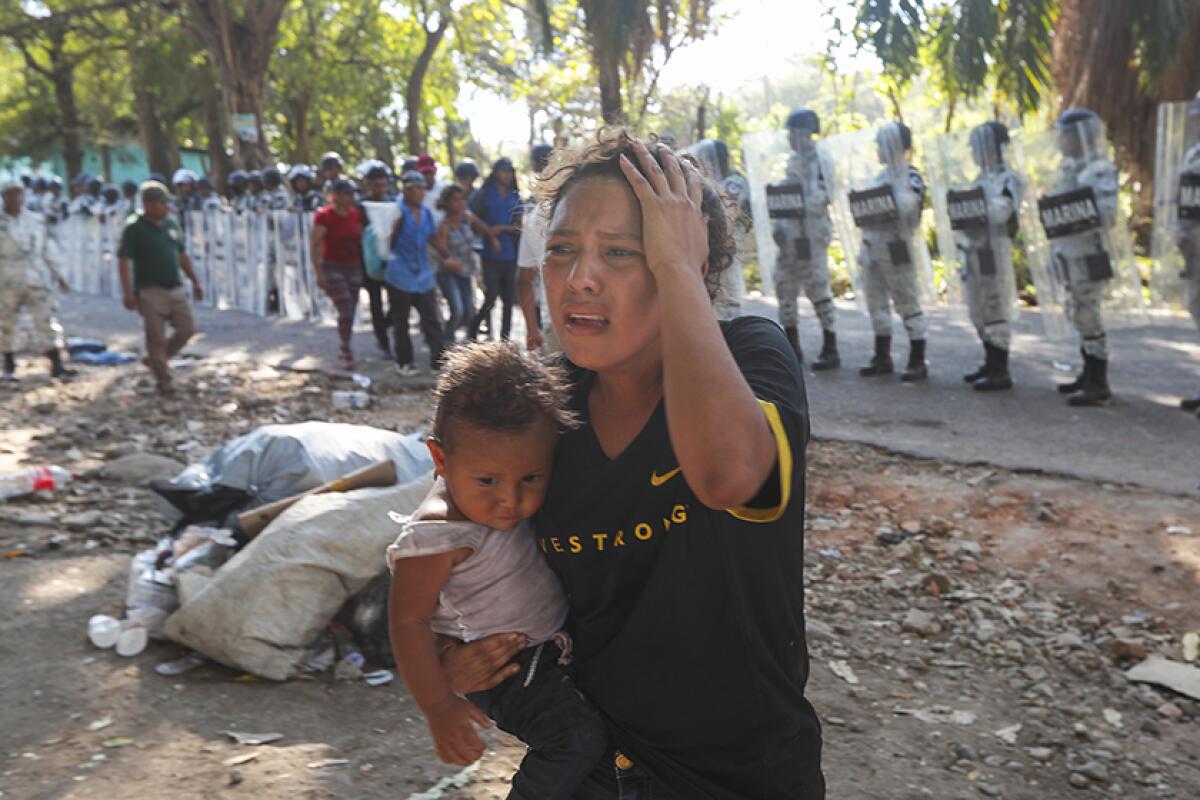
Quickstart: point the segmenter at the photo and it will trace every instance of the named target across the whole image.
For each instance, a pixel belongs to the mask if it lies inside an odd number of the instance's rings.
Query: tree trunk
[[[172,147],[171,138],[165,132],[164,122],[160,116],[155,96],[148,90],[142,81],[136,79],[131,81],[137,115],[140,137],[146,156],[150,172],[169,176],[177,164],[172,157]]]
[[[369,133],[370,142],[375,152],[375,158],[387,165],[389,169],[394,169],[394,155],[391,144],[392,139],[381,125],[376,124],[371,126]]]
[[[296,99],[290,106],[291,122],[294,129],[294,151],[292,155],[292,163],[310,164],[311,142],[311,135],[308,125],[309,112],[311,101],[307,96]]]
[[[83,168],[82,133],[82,123],[79,116],[74,93],[73,69],[66,67],[56,67],[53,82],[62,120],[63,156],[69,178],[81,173]]]
[[[624,118],[620,71],[620,54],[599,52],[593,49],[593,60],[601,96],[601,111],[603,121],[610,126],[623,124]]]
[[[1135,68],[1136,44],[1133,34],[1134,4],[1107,3],[1102,0],[1064,0],[1056,29],[1052,59],[1052,79],[1062,99],[1062,108],[1083,107],[1095,111],[1105,122],[1122,166],[1133,179],[1135,214],[1133,225],[1140,244],[1146,243],[1153,200],[1157,104],[1191,99],[1196,88],[1195,76],[1200,73],[1200,11],[1192,10],[1186,32],[1182,32],[1177,54],[1154,87],[1144,86]]]
[[[213,85],[204,95],[204,118],[207,146],[211,166],[209,176],[217,187],[224,187],[229,173],[233,169],[231,160],[225,149],[226,127],[224,121],[224,106],[219,87]]]
[[[439,13],[437,27],[432,30],[425,26],[425,41],[421,52],[417,58],[406,84],[405,103],[407,116],[406,135],[409,153],[415,155],[424,150],[421,128],[422,97],[423,83],[436,50],[442,40],[451,20],[448,8],[443,8]]]
[[[241,15],[235,16],[237,10],[226,0],[185,0],[188,13],[185,23],[204,45],[220,81],[224,110],[227,116],[250,115],[256,141],[245,140],[236,134],[233,138],[236,164],[242,168],[256,169],[267,165],[271,158],[263,127],[262,108],[266,74],[278,35],[279,24],[287,5],[287,0],[246,0],[240,5]]]
[[[585,28],[588,35],[588,44],[600,94],[602,119],[606,125],[619,125],[625,122],[622,95],[621,63],[625,42],[615,45],[610,30],[613,21],[611,15],[620,11],[611,4],[594,0],[581,0],[580,5],[583,11]]]

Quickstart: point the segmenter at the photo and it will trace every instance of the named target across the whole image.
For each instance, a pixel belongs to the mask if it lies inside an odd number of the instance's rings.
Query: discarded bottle
[[[342,409],[364,409],[370,407],[371,397],[366,391],[335,391],[332,395],[332,403],[335,408]]]
[[[55,466],[29,468],[16,473],[0,476],[0,501],[44,491],[53,491],[62,487],[78,476],[59,466]]]

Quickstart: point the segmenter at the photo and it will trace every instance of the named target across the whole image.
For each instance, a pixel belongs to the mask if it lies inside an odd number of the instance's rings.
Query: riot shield
[[[1154,309],[1176,311],[1187,306],[1187,275],[1200,268],[1200,107],[1194,102],[1162,103],[1158,106],[1152,242],[1153,270],[1151,281],[1151,296]]]
[[[182,220],[185,224],[185,249],[191,259],[197,279],[203,291],[203,298],[199,304],[206,306],[211,305],[213,296],[207,245],[205,240],[204,215],[202,211],[184,211],[182,215]]]
[[[281,315],[291,319],[304,319],[311,313],[312,305],[307,273],[311,273],[311,267],[305,260],[307,246],[304,240],[303,213],[288,210],[268,212],[273,221],[275,263],[274,268],[278,289]]]
[[[122,288],[120,283],[117,253],[126,218],[109,213],[101,223],[101,243],[102,253],[100,294],[119,300],[122,295]]]
[[[890,262],[910,261],[915,267],[918,294],[922,304],[936,302],[937,296],[931,262],[921,226],[924,180],[909,164],[904,162],[895,142],[885,149],[876,143],[877,131],[870,128],[824,139],[824,144],[834,167],[832,214],[835,232],[842,246],[848,271],[861,309],[866,307],[864,276],[868,257],[882,258]]]
[[[208,209],[203,212],[206,244],[208,253],[210,284],[212,293],[211,304],[222,311],[235,307],[235,281],[230,240],[230,218],[234,215],[226,209]]]
[[[827,253],[832,231],[830,208],[835,178],[834,167],[823,142],[812,143],[811,149],[801,146],[801,152],[794,152],[789,144],[787,131],[754,134],[745,138],[745,156],[751,195],[751,209],[764,289],[774,291],[782,248],[789,248],[793,257],[804,259],[819,258],[822,251]],[[826,264],[836,282],[839,267],[830,256]]]
[[[234,307],[241,311],[261,316],[266,314],[266,266],[264,257],[265,251],[265,220],[254,214],[232,214],[229,219],[230,227],[230,241]]]
[[[312,266],[312,256],[310,248],[312,225],[316,212],[299,212],[300,219],[303,274],[304,281],[311,304],[309,311],[309,317],[325,322],[332,322],[337,320],[337,310],[327,294],[317,286],[315,271]]]
[[[1017,309],[1017,290],[1014,263],[1014,241],[1019,229],[1019,209],[1023,184],[1008,157],[1006,129],[985,124],[977,128],[928,137],[923,147],[940,258],[943,264],[947,300],[956,318],[981,304],[981,289],[1005,305],[1000,316],[1011,320]]]
[[[1072,283],[1097,282],[1102,285],[1102,306],[1108,328],[1142,324],[1146,321],[1140,283],[1128,228],[1119,208],[1118,173],[1102,121],[1096,119],[1045,131],[1021,131],[1014,135],[1011,149],[1027,183],[1021,205],[1021,228],[1046,335],[1057,340],[1075,336],[1069,318]]]

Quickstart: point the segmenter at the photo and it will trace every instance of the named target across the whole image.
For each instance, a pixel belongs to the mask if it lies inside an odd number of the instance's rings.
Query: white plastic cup
[[[148,643],[148,633],[146,628],[140,624],[127,621],[121,625],[121,629],[115,645],[116,654],[125,657],[136,656],[145,650]]]
[[[112,617],[105,615],[95,615],[88,621],[88,637],[93,645],[102,649],[110,648],[117,644],[121,631],[121,622]]]

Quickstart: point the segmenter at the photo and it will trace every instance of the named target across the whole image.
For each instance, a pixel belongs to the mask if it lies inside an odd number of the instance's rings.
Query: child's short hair
[[[432,435],[449,451],[448,430],[453,422],[466,422],[488,430],[517,432],[526,429],[542,414],[563,430],[578,426],[578,416],[569,409],[571,386],[565,369],[544,362],[509,342],[468,343],[446,352],[434,392],[437,402]]]

